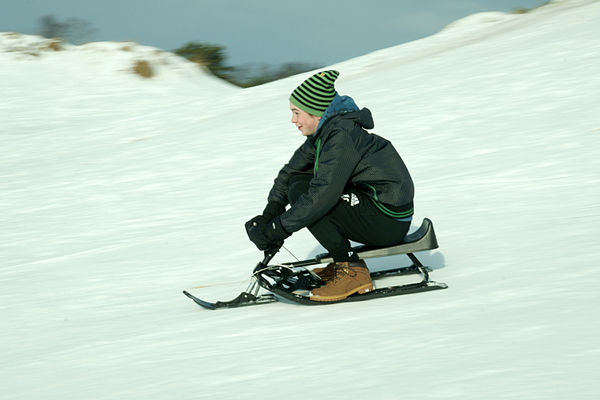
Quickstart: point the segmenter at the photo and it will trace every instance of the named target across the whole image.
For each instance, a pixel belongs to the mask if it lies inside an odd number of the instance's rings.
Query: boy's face
[[[291,103],[290,104],[290,109],[292,113],[292,118],[291,122],[294,123],[301,132],[303,136],[309,136],[313,135],[316,131],[321,118],[310,114],[300,109]]]

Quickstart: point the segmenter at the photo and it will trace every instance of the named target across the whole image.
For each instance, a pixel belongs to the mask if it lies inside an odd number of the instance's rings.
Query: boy
[[[307,140],[295,151],[288,163],[281,169],[268,196],[268,203],[263,212],[245,224],[248,235],[260,250],[276,249],[294,232],[306,227],[335,260],[326,267],[313,270],[325,281],[324,286],[312,290],[311,301],[337,301],[355,293],[362,294],[373,289],[367,264],[351,251],[350,240],[369,245],[386,246],[400,243],[408,232],[413,213],[414,186],[406,166],[390,142],[365,130],[374,128],[371,112],[367,108],[359,109],[352,98],[337,94],[334,84],[339,75],[338,71],[330,70],[317,73],[300,84],[289,97],[292,121]]]

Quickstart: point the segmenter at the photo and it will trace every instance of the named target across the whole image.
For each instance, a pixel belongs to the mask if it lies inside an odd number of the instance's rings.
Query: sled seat
[[[414,232],[409,234],[398,244],[386,247],[382,247],[363,245],[353,247],[352,250],[362,259],[377,257],[381,257],[400,254],[411,254],[416,252],[430,250],[439,248],[432,222],[430,219],[425,217],[420,227]],[[333,258],[327,253],[316,255],[316,259],[320,263],[326,263],[333,262]]]

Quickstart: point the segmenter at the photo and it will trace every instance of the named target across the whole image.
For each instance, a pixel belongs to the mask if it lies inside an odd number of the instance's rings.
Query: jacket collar
[[[340,96],[337,92],[334,98],[325,111],[318,125],[316,134],[318,134],[321,128],[325,123],[328,120],[335,116],[343,114],[350,112],[359,111],[358,107],[352,98],[348,96]]]

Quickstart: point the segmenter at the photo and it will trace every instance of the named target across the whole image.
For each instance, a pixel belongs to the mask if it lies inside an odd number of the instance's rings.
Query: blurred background
[[[0,16],[0,32],[15,32],[40,35],[50,38],[59,37],[70,43],[76,44],[99,41],[131,41],[173,52],[205,65],[216,75],[242,87],[254,86],[353,58],[378,50],[429,36],[439,31],[452,22],[471,14],[488,11],[524,13],[548,2],[543,0],[429,0],[417,2],[409,0],[349,0],[342,3],[336,1],[306,0],[293,2],[273,0],[244,1],[240,0],[209,1],[203,0],[107,0],[103,1],[79,0],[33,0],[11,1],[3,0]]]

